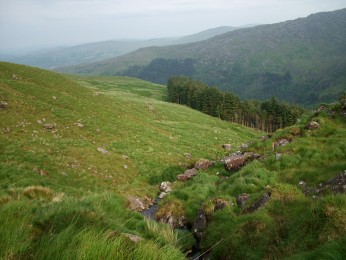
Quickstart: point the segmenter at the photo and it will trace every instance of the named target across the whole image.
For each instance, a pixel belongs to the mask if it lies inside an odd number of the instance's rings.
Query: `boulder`
[[[319,124],[315,121],[311,121],[311,122],[307,124],[305,128],[309,130],[316,130],[320,128]]]
[[[198,171],[194,168],[187,170],[182,174],[178,175],[176,178],[177,180],[186,181],[190,179],[198,174]]]
[[[223,144],[222,147],[223,148],[226,150],[231,150],[232,147],[231,144]]]
[[[211,166],[213,165],[213,162],[206,159],[201,159],[195,163],[194,168],[197,170],[206,170]]]
[[[264,192],[263,196],[254,203],[248,208],[245,211],[245,212],[250,213],[254,212],[261,208],[263,206],[268,202],[271,195],[271,193],[269,192],[265,193]]]
[[[160,191],[163,192],[168,193],[172,191],[172,183],[168,181],[164,181],[166,182],[162,182],[159,187]]]
[[[249,194],[245,193],[244,193],[240,195],[239,195],[236,200],[236,202],[239,208],[243,208],[245,204],[248,200],[249,198]]]
[[[146,197],[145,198],[141,198],[137,196],[128,196],[127,198],[129,203],[128,208],[131,210],[140,212],[150,207],[154,203],[153,200],[150,199]]]
[[[0,101],[0,109],[4,109],[7,108],[8,104],[8,103],[4,101]]]

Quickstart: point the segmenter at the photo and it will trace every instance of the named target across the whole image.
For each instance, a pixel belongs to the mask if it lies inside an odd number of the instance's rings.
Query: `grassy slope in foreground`
[[[161,101],[165,94],[165,88],[130,78],[76,78],[77,83],[60,75],[43,70],[7,63],[0,63],[0,100],[8,102],[8,107],[0,110],[0,219],[1,257],[14,257],[55,258],[59,257],[84,258],[114,257],[118,258],[164,258],[167,254],[175,258],[182,257],[177,245],[167,238],[169,234],[176,235],[170,230],[150,228],[138,214],[125,210],[125,202],[122,195],[133,194],[154,196],[157,190],[153,185],[165,180],[172,180],[188,164],[201,157],[214,158],[223,154],[220,144],[227,143],[238,145],[257,134],[240,126],[229,124],[184,107]],[[125,237],[121,236],[122,232],[142,235],[146,239],[137,246]],[[54,124],[54,129],[46,130],[43,124]],[[110,154],[100,153],[96,148],[105,148]],[[184,153],[191,153],[192,159],[185,158]]]

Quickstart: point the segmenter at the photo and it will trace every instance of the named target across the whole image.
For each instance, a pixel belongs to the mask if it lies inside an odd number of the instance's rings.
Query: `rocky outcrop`
[[[186,181],[190,179],[198,174],[198,171],[194,168],[186,170],[183,174],[179,174],[176,178],[178,180],[182,181]]]
[[[205,159],[201,159],[195,163],[194,168],[197,170],[206,170],[215,163],[212,162],[212,161]]]
[[[261,208],[262,207],[269,201],[271,194],[270,192],[266,192],[268,193],[264,193],[262,197],[255,202],[248,208],[245,211],[245,212],[250,213],[254,212]]]
[[[140,212],[144,210],[149,208],[150,206],[154,204],[154,201],[151,199],[146,197],[142,198],[141,198],[137,196],[128,196],[127,198],[129,203],[128,208],[131,210]]]
[[[346,193],[346,170],[342,173],[337,176],[314,187],[308,187],[306,183],[303,181],[299,181],[299,185],[304,193],[304,194],[314,196],[322,196],[329,193]]]

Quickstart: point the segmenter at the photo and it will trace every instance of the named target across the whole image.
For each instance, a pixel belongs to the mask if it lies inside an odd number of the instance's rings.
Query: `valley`
[[[317,111],[302,115],[297,124],[278,130],[269,136],[263,132],[208,116],[185,106],[167,102],[167,89],[163,86],[130,77],[66,76],[35,68],[2,62],[0,66],[0,176],[1,180],[0,193],[0,252],[2,258],[53,258],[160,259],[186,259],[198,242],[198,254],[214,259],[241,258],[257,259],[270,258],[310,259],[324,258],[331,254],[338,259],[344,257],[346,199],[343,186],[346,163],[345,95],[331,105],[325,105]],[[159,195],[161,182],[171,182],[171,188],[157,205],[156,217],[162,224],[146,219],[138,211],[150,205]],[[180,175],[187,171],[194,172],[188,180]],[[239,158],[245,158],[241,165],[233,167]],[[182,225],[192,230],[171,229]]]

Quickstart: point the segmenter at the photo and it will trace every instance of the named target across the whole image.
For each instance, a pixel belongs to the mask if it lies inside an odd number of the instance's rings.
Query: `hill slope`
[[[67,78],[55,73],[29,67],[7,63],[0,63],[0,222],[0,254],[2,258],[50,258],[79,257],[125,259],[166,259],[168,254],[174,259],[181,259],[185,256],[177,249],[186,247],[185,242],[188,235],[154,223],[145,222],[140,214],[126,210],[126,197],[137,195],[155,197],[157,190],[156,185],[161,181],[172,180],[188,166],[200,157],[215,158],[224,154],[221,144],[231,142],[236,146],[259,134],[244,127],[227,123],[181,106],[163,102],[166,92],[164,87],[135,79],[125,78]],[[128,233],[141,236],[145,239],[138,245],[128,239]]]
[[[163,46],[201,41],[201,40],[205,40],[220,34],[238,29],[238,27],[231,27],[225,26],[211,29],[187,36],[171,38],[161,38],[145,40],[112,40],[78,45],[70,47],[63,47],[32,52],[27,54],[15,55],[10,55],[0,54],[0,60],[51,69],[61,66],[67,66],[93,62],[116,57],[144,47],[153,46]]]
[[[176,68],[184,65],[184,70],[178,70],[179,74],[194,77],[221,88],[233,91],[244,98],[252,98],[265,99],[274,96],[289,101],[308,105],[335,100],[343,91],[346,80],[346,49],[345,45],[346,37],[346,9],[336,11],[314,14],[307,17],[285,22],[269,25],[264,25],[238,30],[221,35],[205,41],[183,45],[145,48],[117,58],[75,67],[60,68],[59,71],[71,73],[110,75],[121,74],[134,76],[155,82],[164,83],[163,79],[170,75],[177,73]],[[187,65],[183,62],[189,61]]]

